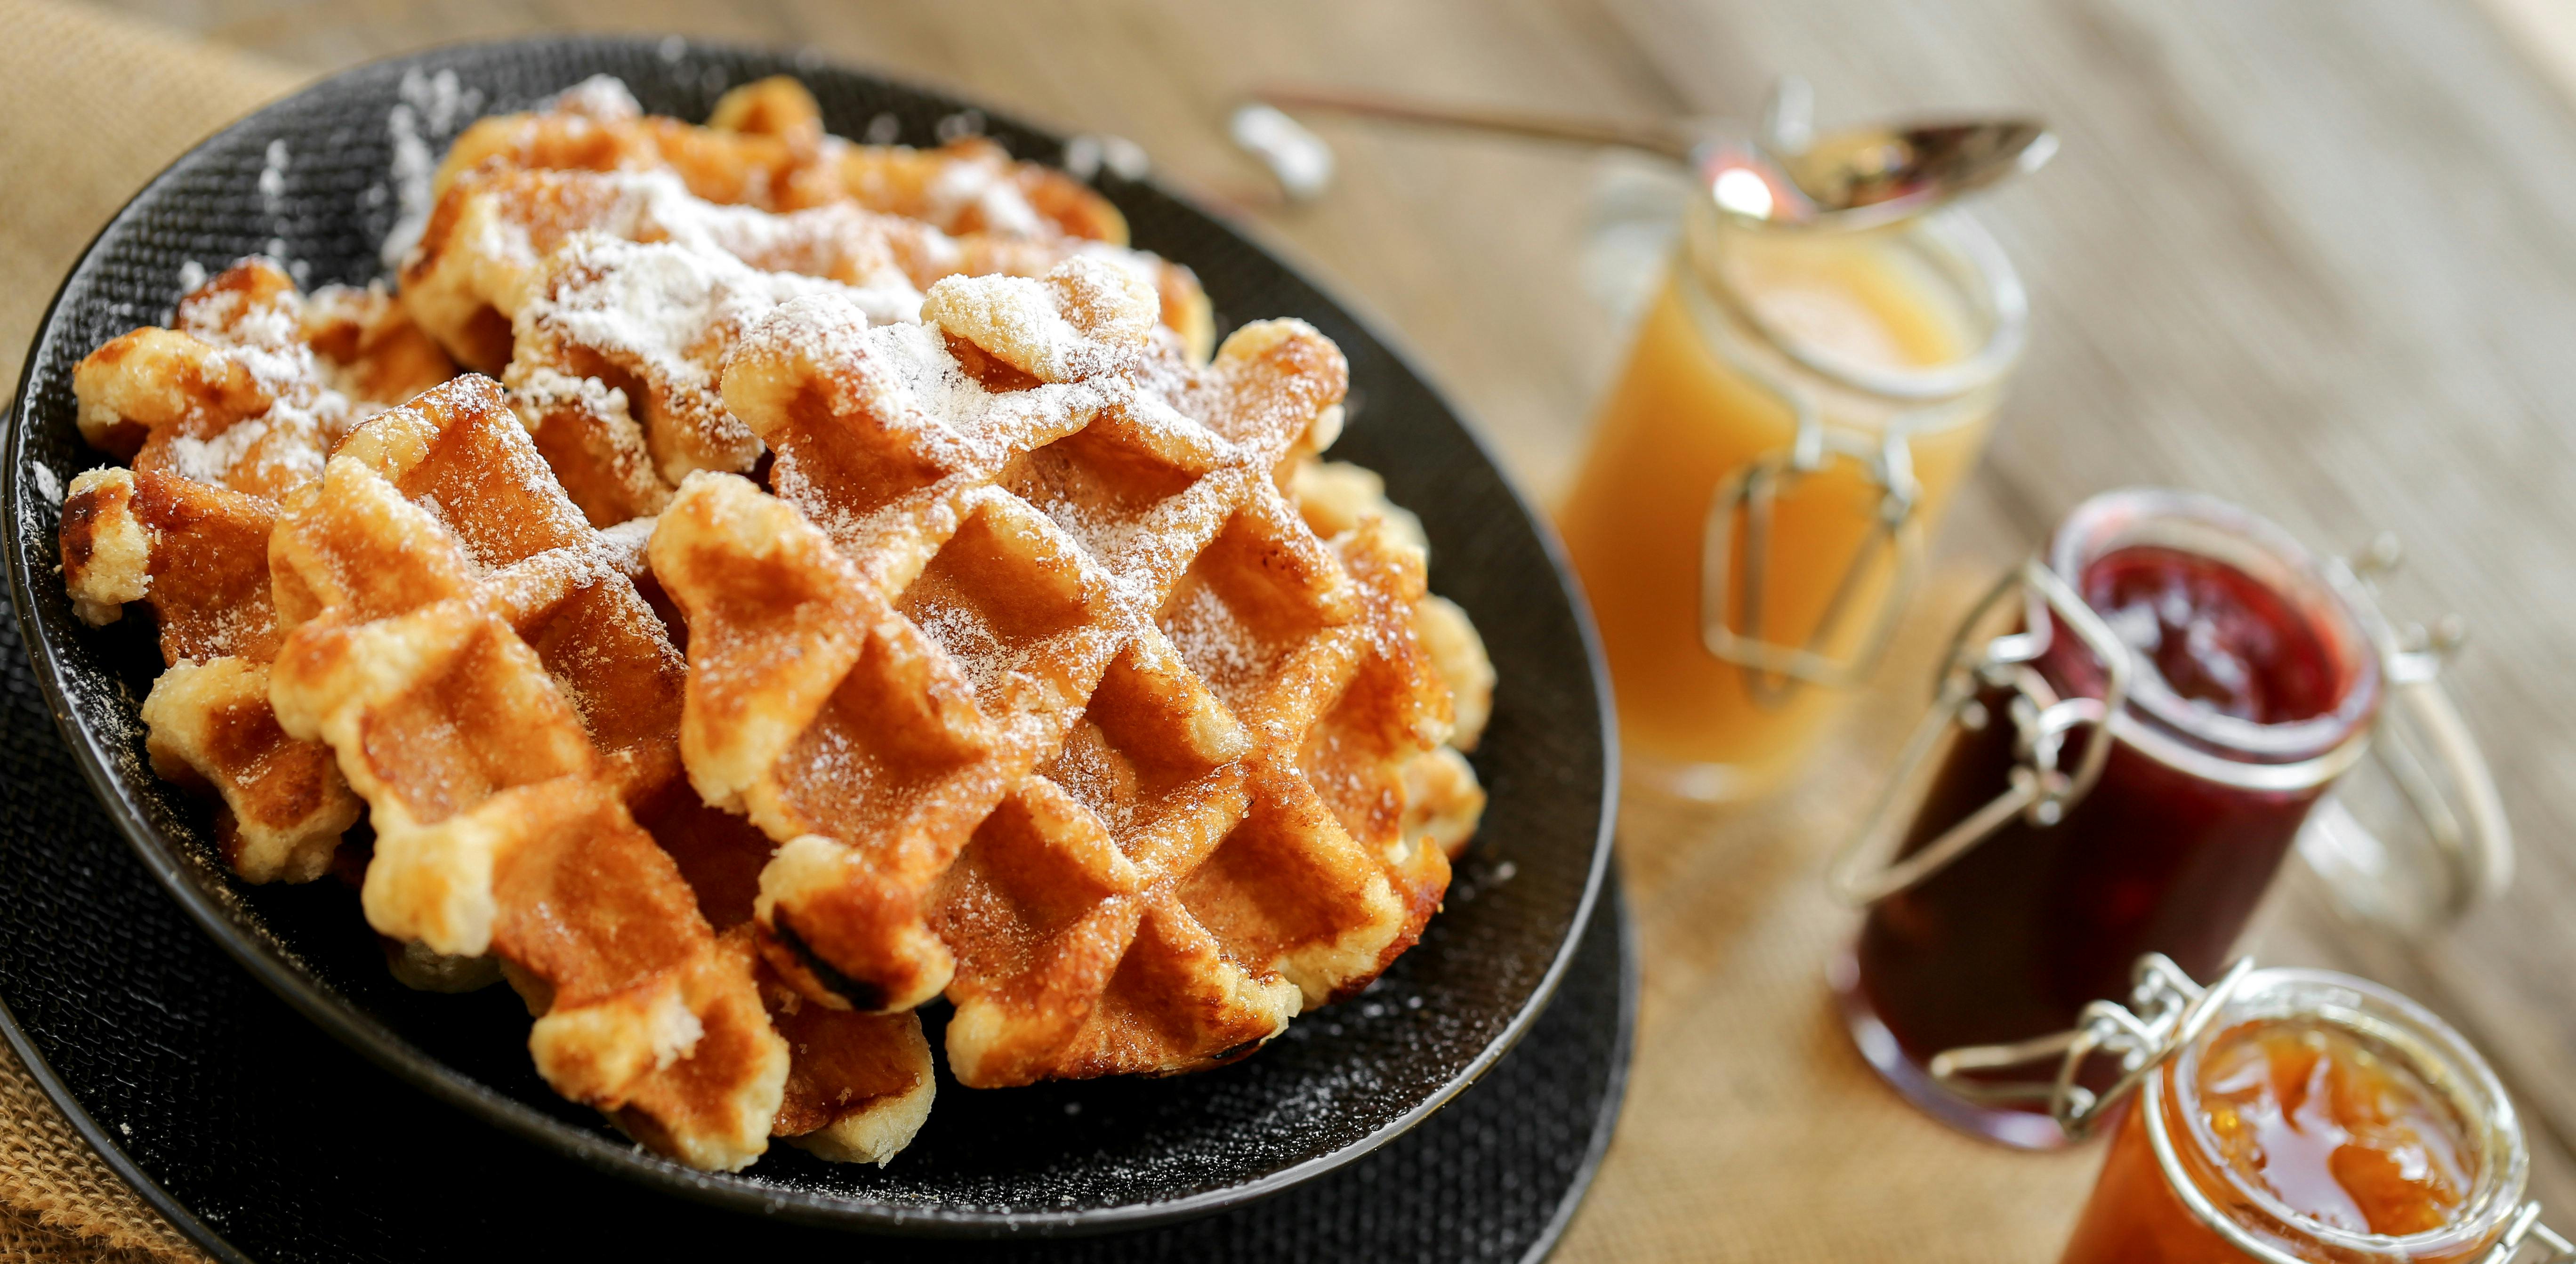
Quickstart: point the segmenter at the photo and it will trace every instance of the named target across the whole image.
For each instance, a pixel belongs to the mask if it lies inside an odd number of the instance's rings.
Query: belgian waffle
[[[1390,769],[1382,765],[1372,774],[1381,785],[1389,772],[1401,782],[1398,829],[1405,837],[1429,837],[1454,860],[1463,852],[1481,818],[1485,796],[1462,752],[1474,751],[1489,718],[1496,675],[1476,629],[1461,608],[1444,597],[1422,591],[1412,572],[1427,560],[1427,543],[1413,514],[1387,501],[1382,477],[1364,467],[1301,455],[1291,461],[1286,487],[1311,528],[1326,538],[1340,537],[1373,523],[1409,567],[1402,575],[1403,591],[1415,593],[1410,616],[1414,636],[1447,688],[1452,700],[1453,724],[1447,743],[1415,753]]]
[[[103,346],[74,375],[84,436],[132,465],[80,475],[63,507],[65,578],[81,617],[102,624],[140,600],[156,615],[167,668],[143,708],[156,770],[217,794],[224,850],[250,880],[317,876],[363,811],[375,830],[359,901],[409,983],[452,991],[504,976],[529,1004],[539,1073],[655,1149],[702,1168],[739,1169],[779,1136],[834,1160],[886,1162],[920,1129],[933,1101],[931,1054],[913,1005],[946,992],[950,1064],[965,1085],[1206,1068],[1252,1052],[1302,1011],[1363,988],[1421,933],[1484,801],[1467,763],[1493,678],[1464,614],[1426,592],[1421,532],[1367,473],[1317,459],[1339,425],[1346,367],[1332,342],[1293,320],[1246,326],[1209,359],[1207,300],[1188,270],[1124,248],[1124,221],[1089,188],[973,140],[927,152],[830,138],[801,86],[774,79],[726,94],[708,128],[643,117],[615,81],[595,80],[535,114],[483,120],[456,144],[399,304],[380,289],[299,293],[282,269],[249,260],[182,298],[172,323]],[[442,344],[510,384],[455,373]]]
[[[837,294],[878,324],[917,321],[921,299],[902,274],[874,276],[876,289],[759,268],[701,242],[637,242],[581,231],[559,245],[540,268],[537,286],[516,311],[512,355],[506,376],[513,402],[561,478],[594,523],[607,525],[659,512],[677,481],[698,470],[749,472],[764,453],[763,443],[725,407],[719,392],[723,359],[747,327],[784,301],[807,295]],[[1124,255],[1101,264],[1151,273],[1136,257]],[[1204,300],[1191,283],[1196,324],[1206,326]]]
[[[905,283],[899,292],[857,290],[818,278],[757,270],[721,253],[666,243],[642,244],[582,233],[551,255],[539,291],[517,316],[514,355],[505,379],[541,450],[592,522],[607,525],[658,512],[679,479],[696,470],[749,471],[762,454],[762,444],[724,406],[717,388],[722,357],[745,328],[780,303],[803,294],[836,293],[880,321],[904,320],[917,311],[918,298]]]
[[[930,151],[895,145],[857,145],[825,133],[812,95],[791,78],[777,77],[736,88],[721,98],[707,127],[644,114],[622,84],[602,76],[564,93],[546,110],[480,119],[457,138],[436,174],[433,191],[442,195],[463,172],[501,168],[610,171],[665,170],[676,174],[695,196],[714,202],[786,211],[841,202],[922,222],[943,232],[1073,237],[1122,244],[1128,239],[1124,218],[1102,195],[1059,171],[1012,159],[994,142],[969,136]]]
[[[506,375],[515,405],[562,480],[594,523],[608,525],[659,512],[677,481],[698,470],[749,472],[765,452],[762,442],[726,408],[720,395],[721,364],[744,330],[779,304],[804,295],[838,295],[877,324],[917,320],[921,297],[899,273],[871,288],[750,266],[726,251],[675,241],[642,243],[581,231],[548,255],[534,289],[515,313],[513,352]],[[1102,266],[1138,267],[1133,258]]]
[[[250,882],[311,880],[326,871],[343,835],[362,809],[321,746],[292,739],[277,725],[268,703],[269,664],[278,644],[268,589],[266,542],[275,507],[262,498],[159,472],[110,468],[83,473],[71,483],[62,514],[65,576],[81,615],[94,625],[120,617],[124,600],[144,601],[157,613],[165,670],[155,681],[141,710],[152,766],[164,778],[218,798],[217,841],[234,870]]]
[[[382,291],[329,288],[306,299],[282,270],[265,260],[245,260],[181,297],[170,328],[144,328],[114,340],[82,361],[73,375],[81,430],[93,444],[132,459],[133,468],[86,471],[67,488],[61,530],[65,582],[79,616],[94,626],[116,621],[127,603],[144,603],[156,616],[165,664],[142,709],[152,764],[163,777],[218,796],[217,838],[233,868],[249,881],[306,881],[321,875],[361,809],[322,747],[288,737],[271,716],[266,686],[278,639],[269,590],[267,540],[279,497],[301,490],[319,471],[326,448],[357,418],[446,378],[453,368]]]
[[[717,938],[672,856],[635,818],[642,812],[675,839],[725,847],[724,823],[673,797],[680,658],[633,578],[635,533],[619,538],[592,530],[558,488],[491,380],[467,376],[361,426],[332,458],[318,494],[280,520],[271,542],[285,634],[271,692],[287,730],[330,743],[351,783],[368,801],[378,837],[361,898],[377,931],[454,957],[493,953],[539,1016],[529,1042],[540,1072],[565,1096],[601,1107],[638,1138],[700,1167],[737,1168],[757,1157],[780,1119],[792,1052],[771,1026],[747,936]],[[807,1032],[842,1055],[920,1039],[893,1022],[863,1032]],[[817,1108],[803,1126],[827,1129],[903,1104],[871,1094],[845,1100],[847,1119]],[[809,1055],[805,1080],[847,1073]],[[926,1048],[913,1082],[927,1092]]]
[[[402,299],[415,320],[465,366],[498,376],[509,363],[513,347],[512,322],[539,291],[545,258],[577,232],[592,232],[638,242],[670,241],[702,251],[722,252],[760,270],[823,277],[889,295],[888,304],[918,303],[917,291],[948,275],[1037,275],[1078,252],[1119,262],[1152,279],[1163,300],[1163,319],[1204,358],[1212,336],[1209,303],[1190,270],[1151,255],[1080,237],[971,233],[952,235],[919,221],[838,202],[784,213],[704,201],[670,171],[568,171],[505,168],[466,171],[449,184],[402,270]]]
[[[677,702],[680,661],[614,553],[560,495],[488,379],[459,378],[369,422],[328,463],[319,493],[281,519],[271,539],[281,622],[287,627],[270,692],[288,732],[330,744],[352,786],[368,800],[377,838],[361,897],[376,930],[449,956],[497,955],[538,1016],[530,1041],[540,1072],[559,1092],[612,1113],[630,1130],[702,1167],[739,1168],[764,1148],[786,1073],[788,1053],[767,1024],[746,953],[721,951],[672,862],[630,816],[627,802],[670,776],[669,714]]]
[[[283,269],[265,259],[247,259],[192,290],[177,304],[172,328],[142,328],[112,341],[83,360],[73,373],[80,431],[91,445],[128,460],[136,470],[167,473],[275,500],[317,478],[332,443],[372,410],[397,403],[453,374],[454,366],[383,291],[329,287],[306,300]]]
[[[1152,334],[1155,296],[1130,274],[1079,258],[1037,280],[951,277],[930,287],[922,324],[869,328],[862,312],[824,296],[788,303],[746,335],[725,364],[725,402],[772,447],[774,499],[736,478],[692,477],[654,531],[651,564],[692,629],[682,757],[708,802],[741,809],[782,846],[760,877],[763,952],[793,986],[825,1004],[901,1008],[944,988],[958,1008],[946,1038],[952,1069],[970,1087],[1066,1076],[1189,1070],[1241,1056],[1278,1033],[1299,1009],[1365,985],[1420,932],[1448,879],[1443,851],[1404,834],[1401,765],[1446,737],[1449,700],[1412,629],[1421,568],[1374,522],[1327,547],[1280,494],[1276,472],[1335,417],[1346,370],[1332,343],[1294,321],[1241,329],[1201,369]]]
[[[931,154],[894,146],[856,146],[824,134],[812,98],[790,79],[769,80],[729,93],[707,129],[639,115],[619,84],[603,78],[564,95],[547,112],[482,120],[460,138],[441,171],[438,205],[404,267],[404,298],[418,321],[468,366],[506,375],[517,406],[578,503],[600,525],[659,512],[677,481],[698,468],[749,472],[761,448],[716,401],[715,369],[738,331],[768,305],[819,287],[794,283],[792,274],[831,279],[878,322],[917,319],[920,288],[948,275],[1037,275],[1075,253],[1112,261],[1150,279],[1162,298],[1162,319],[1202,358],[1213,335],[1209,302],[1188,269],[1118,245],[1125,228],[1099,195],[1041,166],[1010,163],[988,142],[963,143]],[[628,250],[593,237],[670,247]]]

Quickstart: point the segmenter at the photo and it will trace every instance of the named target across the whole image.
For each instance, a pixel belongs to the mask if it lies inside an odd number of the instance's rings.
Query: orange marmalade
[[[2407,1068],[2376,1053],[2348,1031],[2309,1020],[2244,1026],[2223,1035],[2201,1065],[2200,1097],[2203,1115],[2228,1166],[2302,1216],[2336,1228],[2393,1236],[2422,1233],[2445,1226],[2460,1208],[2469,1187],[2461,1125],[2440,1097]]]
[[[2260,1016],[2238,1018],[2235,1006],[2189,1049],[2154,1074],[2150,1090],[2129,1106],[2062,1264],[2275,1260],[2434,1263],[2475,1260],[2491,1248],[2519,1200],[2527,1161],[2510,1105],[2482,1060],[2428,1012],[2372,985],[2319,972],[2271,970],[2251,977],[2289,979],[2291,1003],[2259,1006]],[[2296,1003],[2302,987],[2313,1004]]]

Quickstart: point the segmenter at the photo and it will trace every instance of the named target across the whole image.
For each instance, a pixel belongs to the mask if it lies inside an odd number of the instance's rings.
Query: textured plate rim
[[[1608,877],[1621,780],[1615,710],[1599,635],[1563,547],[1546,519],[1506,474],[1498,479],[1541,546],[1584,649],[1602,755],[1602,805],[1583,891],[1542,976],[1501,1032],[1458,1072],[1397,1118],[1331,1152],[1245,1182],[1170,1200],[1061,1212],[989,1212],[871,1202],[809,1191],[749,1186],[725,1174],[701,1172],[548,1115],[465,1075],[321,987],[247,933],[181,870],[190,863],[126,795],[114,755],[78,720],[67,695],[53,634],[37,616],[23,530],[24,416],[39,354],[69,290],[99,265],[98,247],[168,178],[274,111],[358,77],[383,75],[435,60],[515,49],[603,47],[657,48],[662,35],[573,35],[456,42],[352,67],[297,88],[208,135],[146,181],[95,233],[44,308],[0,437],[0,494],[9,527],[0,543],[14,612],[44,701],[91,790],[145,868],[201,929],[271,992],[331,1036],[417,1088],[528,1141],[621,1178],[736,1212],[864,1233],[963,1238],[1080,1235],[1138,1229],[1203,1216],[1268,1197],[1357,1160],[1410,1129],[1472,1085],[1527,1033],[1562,981]],[[1458,425],[1480,459],[1502,476],[1503,464],[1402,341],[1389,336],[1371,311],[1353,304],[1244,227],[1151,176],[1141,183],[1204,218],[1324,298],[1397,362]],[[43,1060],[0,999],[0,1031],[79,1132],[175,1226],[230,1258],[241,1258],[109,1139]],[[684,37],[689,52],[779,59],[802,73],[844,73],[979,110],[988,117],[1053,138],[1057,133],[907,78],[802,51]]]

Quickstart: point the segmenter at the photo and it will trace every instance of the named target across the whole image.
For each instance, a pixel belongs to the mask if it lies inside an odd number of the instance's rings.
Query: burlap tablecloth
[[[1851,822],[1922,695],[1927,656],[1980,579],[1961,567],[1934,588],[1886,679],[1798,788],[1757,809],[1713,817],[1631,807],[1621,845],[1646,957],[1639,1050],[1620,1134],[1559,1259],[1567,1261],[2042,1261],[2051,1257],[2091,1179],[2098,1152],[2036,1156],[2010,1154],[1954,1135],[1906,1109],[1876,1083],[1842,1035],[1821,983],[1822,964],[1853,923],[1821,893],[1822,855]],[[0,377],[12,386],[36,320],[77,253],[116,207],[166,162],[222,123],[294,86],[299,73],[88,11],[35,0],[0,1],[0,339]],[[14,1060],[0,1051],[0,1261],[199,1258],[87,1149]]]

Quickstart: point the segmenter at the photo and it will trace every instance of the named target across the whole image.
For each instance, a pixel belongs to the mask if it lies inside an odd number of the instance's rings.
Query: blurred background
[[[2447,678],[2492,762],[2522,844],[2517,889],[2468,927],[2416,944],[2355,926],[2295,867],[2257,923],[2265,963],[2329,965],[2389,982],[2453,1020],[2494,1060],[2533,1117],[2537,1196],[2576,1211],[2576,579],[2576,6],[2557,0],[1926,0],[1347,0],[1293,5],[568,1],[414,4],[385,0],[97,0],[83,12],[186,47],[202,78],[157,84],[85,66],[101,169],[52,175],[0,161],[0,182],[50,181],[42,205],[0,222],[0,344],[19,347],[87,236],[157,167],[229,116],[331,70],[432,45],[567,29],[644,30],[793,48],[942,87],[1047,126],[1130,138],[1172,185],[1226,209],[1410,347],[1536,500],[1562,492],[1626,337],[1638,284],[1669,248],[1654,213],[1659,176],[1639,162],[1566,149],[1318,120],[1340,163],[1334,188],[1313,204],[1278,206],[1263,170],[1228,141],[1227,115],[1259,83],[1321,83],[1588,114],[1751,116],[1783,72],[1813,83],[1820,126],[1905,114],[2037,113],[2063,138],[2055,163],[1979,204],[2031,291],[2033,339],[1987,456],[1942,531],[1934,580],[1874,688],[1825,755],[1782,796],[1714,822],[1633,809],[1621,845],[1646,947],[1646,998],[1631,1105],[1606,1169],[1561,1259],[2050,1258],[2092,1178],[2097,1151],[2033,1157],[1976,1149],[1879,1096],[1825,1005],[1819,963],[1850,927],[1814,878],[1923,699],[1933,652],[1973,595],[2083,496],[2127,483],[2185,485],[2256,507],[2316,546],[2346,551],[2393,530],[2408,548],[2389,600],[2411,618],[2459,612],[2472,636]],[[0,0],[38,56],[72,6]],[[0,157],[29,152],[23,123],[0,121]],[[1748,1036],[1747,1009],[1783,1017]]]

